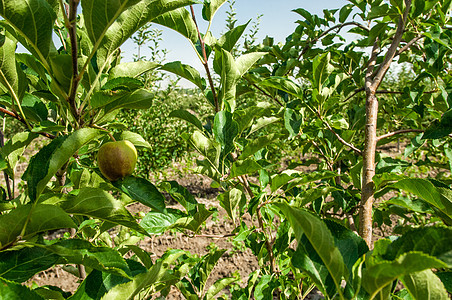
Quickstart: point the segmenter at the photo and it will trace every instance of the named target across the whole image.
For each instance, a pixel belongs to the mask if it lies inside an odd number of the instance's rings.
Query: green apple
[[[132,174],[135,168],[137,160],[137,153],[136,149],[132,143],[126,140],[118,141],[108,142],[101,146],[98,152],[97,159],[97,163],[99,168],[101,172],[105,177],[111,181],[116,181],[120,179],[124,178]]]

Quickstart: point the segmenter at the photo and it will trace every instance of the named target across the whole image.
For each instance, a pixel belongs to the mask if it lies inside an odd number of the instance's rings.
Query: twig
[[[420,34],[418,35],[407,43],[406,45],[401,48],[396,52],[395,56],[399,56],[402,53],[407,50],[415,43],[423,37],[423,36],[424,35]]]
[[[200,42],[203,58],[203,59],[202,63],[206,71],[206,72],[214,101],[215,107],[215,112],[219,112],[220,110],[219,104],[218,97],[216,94],[215,87],[213,83],[213,80],[209,69],[207,56],[205,46],[204,40],[203,40],[197,24],[195,15],[193,5],[190,5],[191,15],[192,13],[192,18],[195,24],[198,33],[198,37]]]
[[[0,107],[0,112],[1,112],[10,116],[14,118],[22,123],[26,125],[27,124],[26,122],[20,115],[15,112],[10,111],[2,107]],[[46,137],[50,139],[52,139],[56,138],[56,136],[49,133],[43,132],[38,132],[38,134],[39,134]]]
[[[6,171],[6,170],[3,172],[5,180],[5,184],[7,188],[8,198],[10,202],[13,199],[11,189],[9,177]],[[3,130],[0,129],[0,147],[3,148],[4,144],[4,135]]]
[[[318,115],[322,122],[326,125],[328,130],[334,134],[335,136],[341,143],[355,151],[356,154],[362,155],[362,151],[352,144],[346,141],[337,133],[334,130],[328,122],[323,119],[320,115]]]
[[[411,5],[411,0],[406,0],[406,8],[403,15],[399,20],[394,38],[387,52],[383,62],[380,67],[377,73],[373,79],[372,85],[372,89],[376,91],[381,82],[389,68],[390,65],[397,52],[397,47],[399,46],[403,36],[403,34],[407,20]]]
[[[116,140],[109,130],[99,126],[95,124],[93,124],[89,125],[93,128],[99,129],[105,131],[112,141],[116,142]]]
[[[400,91],[378,90],[374,93],[379,94],[397,94],[401,95],[405,93],[401,91]],[[344,101],[345,102],[346,102],[355,96],[359,93],[365,91],[365,88],[363,87],[361,88],[355,89],[354,93],[346,98]],[[438,92],[438,89],[434,89],[434,90],[429,91],[425,91],[422,93],[428,94],[432,94]]]
[[[329,160],[328,158],[323,151],[319,146],[314,140],[309,140],[313,145],[320,153],[324,158],[327,164],[329,169],[332,171],[333,171],[333,166]]]
[[[230,237],[236,236],[236,234],[231,234],[217,235],[201,234],[197,235],[192,236],[194,237],[200,237],[211,238],[218,239]]]
[[[259,226],[261,230],[265,237],[265,241],[264,242],[269,256],[270,266],[272,273],[276,273],[275,264],[275,260],[274,255],[272,250],[272,246],[270,242],[269,237],[267,237],[265,233],[266,233],[263,222],[263,218],[260,210],[261,210],[262,206],[258,206],[257,209],[257,215]],[[241,182],[248,194],[250,198],[251,198],[255,197],[248,183],[248,181],[245,175],[241,175],[243,176],[238,177],[240,182]]]
[[[320,39],[328,34],[332,31],[337,29],[339,32],[343,27],[353,25],[361,28],[367,31],[371,30],[358,22],[350,21],[352,22],[348,22],[336,25],[330,28],[308,43],[303,49],[300,54],[298,58],[299,61],[301,58],[312,46],[314,44]]]
[[[77,108],[75,99],[80,80],[78,69],[78,59],[77,26],[76,22],[77,12],[77,8],[79,4],[80,0],[70,0],[69,4],[68,25],[67,23],[70,40],[71,46],[72,68],[72,76],[70,89],[67,101],[75,118],[78,123],[81,121],[79,117],[80,113]]]
[[[264,90],[255,84],[253,82],[252,85],[254,87],[261,92],[261,93],[270,98],[276,102],[282,107],[284,106],[277,98],[272,96],[269,94]]]
[[[377,142],[383,139],[391,137],[398,134],[409,133],[415,132],[420,133],[424,132],[424,130],[420,129],[402,129],[404,130],[400,130],[392,132],[382,135],[378,137],[377,138]]]

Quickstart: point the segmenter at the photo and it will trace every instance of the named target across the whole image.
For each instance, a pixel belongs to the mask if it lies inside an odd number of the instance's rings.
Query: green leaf
[[[218,167],[221,151],[221,145],[214,140],[206,137],[201,131],[195,130],[192,135],[188,136],[183,136],[184,139],[201,154],[207,158],[212,167]]]
[[[203,223],[213,214],[215,210],[208,210],[206,209],[204,204],[200,204],[199,203],[197,212],[192,216],[179,218],[171,227],[171,228],[182,229],[186,229],[190,230],[194,232],[197,232]]]
[[[121,189],[125,193],[132,199],[141,203],[151,208],[156,211],[161,212],[165,212],[165,198],[151,182],[143,178],[131,176],[129,176],[115,183],[115,186]]]
[[[436,274],[440,279],[448,292],[451,293],[452,291],[452,272],[448,271],[444,271],[446,272],[437,272]]]
[[[70,298],[72,300],[78,300],[99,299],[106,293],[115,286],[121,284],[125,283],[130,281],[130,279],[110,273],[102,272],[97,270],[93,270],[85,279],[80,285],[77,290]],[[135,261],[131,260],[126,260],[132,276],[138,275],[147,271],[141,264]]]
[[[116,140],[127,140],[131,142],[135,147],[141,147],[150,149],[151,145],[143,138],[143,136],[137,133],[129,131],[122,131],[119,135],[115,135]]]
[[[446,137],[450,134],[452,133],[452,126],[449,124],[446,125],[441,122],[439,122],[435,120],[425,131],[422,136],[422,140],[429,139],[440,139]]]
[[[171,226],[180,218],[184,216],[180,213],[181,214],[175,214],[171,209],[167,213],[151,212],[147,213],[145,217],[141,220],[140,225],[149,235],[155,235],[163,233],[171,228]]]
[[[170,250],[160,259],[146,272],[134,276],[132,280],[126,283],[116,285],[105,294],[103,296],[100,300],[132,300],[136,295],[144,290],[156,285],[164,276],[172,263],[182,255],[186,253],[181,250]]]
[[[41,99],[33,95],[26,93],[23,98],[21,103],[23,111],[27,118],[28,119],[37,123],[47,120],[48,112],[46,105],[41,101]]]
[[[225,111],[219,111],[215,116],[213,130],[215,137],[216,141],[221,145],[221,156],[223,159],[231,152],[235,150],[234,141],[235,138],[238,134],[238,123],[232,119],[232,113]]]
[[[144,83],[141,81],[135,78],[127,77],[118,77],[108,81],[103,85],[101,89],[104,90],[111,91],[124,90],[129,91],[133,91],[143,87]]]
[[[46,0],[15,0],[14,2],[8,1],[0,1],[0,14],[11,27],[8,26],[7,29],[11,29],[12,33],[21,41],[24,40],[23,46],[40,60],[43,61],[48,57],[50,50],[53,46],[52,38],[53,28],[56,19],[56,15],[53,9]]]
[[[166,64],[161,67],[161,69],[175,74],[190,81],[202,90],[205,90],[206,86],[206,84],[205,79],[201,77],[198,71],[194,68],[188,65],[183,64],[179,61],[174,61],[176,62],[171,62]]]
[[[360,258],[369,251],[369,249],[365,241],[361,237],[351,230],[332,220],[324,220],[324,221],[334,238],[335,244],[339,249],[341,253],[348,270],[352,270],[353,267],[356,262]]]
[[[6,88],[10,86],[18,99],[21,99],[25,91],[26,86],[22,86],[25,84],[20,81],[19,72],[23,73],[21,69],[17,66],[15,57],[15,53],[17,45],[17,41],[12,36],[10,33],[6,33],[6,35],[2,36],[5,40],[3,44],[0,48],[0,83]],[[12,95],[8,88],[8,94]]]
[[[133,93],[126,92],[116,97],[109,98],[113,101],[110,101],[104,105],[104,113],[105,115],[111,112],[121,108],[130,109],[147,109],[152,106],[152,101],[154,97],[154,93],[144,89],[139,89],[132,92]]]
[[[174,10],[173,10],[161,15],[153,20],[152,22],[165,26],[176,31],[181,34],[189,40],[195,45],[198,40],[198,33],[195,22],[194,22],[192,17],[188,10],[184,8],[179,8]]]
[[[208,21],[212,21],[213,18],[216,12],[227,0],[205,0],[204,3],[202,11],[202,15],[205,20]]]
[[[321,291],[332,298],[333,298],[336,293],[336,288],[334,282],[325,265],[307,238],[304,235],[295,253],[292,257],[292,262],[295,267],[305,270],[314,281]],[[332,220],[324,220],[334,238],[334,243],[339,249],[340,253],[341,253],[348,270],[352,271],[356,262],[366,253],[369,251],[366,242],[355,233]],[[350,283],[353,275],[350,273],[349,278],[346,278],[347,282]]]
[[[97,1],[93,0],[81,0],[82,7],[82,11],[87,32],[92,44],[95,44],[97,41],[102,39],[105,33],[108,28],[115,20],[118,16],[131,6],[140,1],[138,0],[125,0],[117,1],[114,3],[104,0]]]
[[[298,185],[304,184],[317,181],[336,177],[337,173],[330,171],[315,171],[317,172],[306,173],[288,172],[279,174],[274,176],[271,181],[271,191],[273,192],[282,187],[284,184],[289,184],[283,189],[287,191]]]
[[[229,173],[228,179],[234,178],[240,176],[247,174],[252,174],[262,169],[262,166],[257,163],[254,159],[248,159],[242,160],[238,160],[234,162],[230,170],[230,175]]]
[[[286,108],[284,114],[284,124],[289,133],[289,138],[291,139],[298,135],[300,131],[301,126],[303,123],[303,116],[298,112],[292,109],[288,108]]]
[[[202,132],[204,129],[202,124],[200,120],[194,115],[186,110],[180,109],[173,111],[169,114],[169,117],[174,117],[179,118],[188,122],[193,125]]]
[[[390,244],[387,248],[383,258],[387,260],[393,260],[406,252],[413,251],[422,252],[441,260],[450,267],[452,266],[451,248],[452,240],[452,228],[439,227],[430,227],[414,228],[405,233]]]
[[[342,298],[341,285],[342,278],[348,279],[349,274],[343,258],[337,246],[335,245],[333,236],[330,231],[322,220],[306,211],[292,207],[284,203],[276,203],[275,205],[281,210],[290,223],[295,233],[297,239],[300,243],[303,235],[308,239],[314,250],[324,264],[333,280],[340,297]]]
[[[262,56],[266,54],[265,52],[254,52],[252,53],[244,54],[240,56],[237,58],[235,63],[238,70],[239,74],[240,77],[244,75]]]
[[[236,216],[236,209],[240,202],[246,201],[246,197],[242,190],[235,188],[234,188],[224,193],[220,194],[217,198],[218,198],[220,204],[226,211],[229,217],[235,222]]]
[[[217,41],[216,45],[227,51],[231,52],[242,35],[250,21],[249,20],[246,24],[235,27],[227,32]]]
[[[248,132],[248,136],[257,131],[273,123],[277,122],[281,120],[279,117],[273,116],[271,117],[263,117],[256,120],[255,124],[252,125],[249,134]]]
[[[385,261],[377,263],[364,269],[362,285],[370,295],[372,299],[384,288],[391,284],[396,279],[408,274],[426,270],[426,269],[447,267],[447,265],[439,260],[433,257],[420,252],[411,252],[407,253],[404,253],[396,259],[392,261]]]
[[[135,62],[128,62],[122,63],[116,66],[110,70],[108,80],[120,77],[127,77],[136,78],[142,74],[155,69],[159,67],[160,65],[154,62],[148,61],[137,61]]]
[[[74,223],[67,213],[66,213],[59,207],[52,205],[38,204],[33,207],[31,204],[18,207],[7,214],[0,215],[0,249],[16,241],[17,237],[22,233],[24,225],[26,227],[23,238],[28,238],[40,232],[64,228],[74,228],[76,227]]]
[[[118,275],[124,277],[129,278],[131,274],[130,270],[125,260],[118,251],[108,247],[98,247],[93,245],[87,241],[76,239],[68,239],[70,240],[65,240],[46,246],[40,246],[60,256],[63,262],[71,264],[82,264],[93,269]]]
[[[51,72],[52,76],[56,79],[51,82],[51,87],[58,86],[66,91],[70,88],[72,76],[72,58],[70,54],[58,54],[52,53],[49,58],[49,62],[51,67]],[[58,88],[54,89],[60,93]]]
[[[343,6],[340,11],[339,16],[339,22],[344,23],[347,19],[353,9],[353,5],[352,4],[348,4],[348,5]]]
[[[259,85],[272,88],[283,91],[289,94],[298,98],[302,98],[302,90],[300,86],[288,78],[282,77],[273,76],[259,83]]]
[[[419,178],[409,178],[407,179],[403,179],[390,186],[396,188],[397,188],[413,194],[419,197],[426,202],[435,207],[445,214],[450,217],[452,216],[452,192],[448,189],[443,189],[435,187],[432,182],[428,180]]]
[[[241,72],[233,57],[231,53],[223,49],[219,50],[221,51],[216,51],[214,62],[214,70],[215,68],[215,62],[220,65],[220,69],[216,69],[216,72],[220,74],[221,78],[221,86],[218,97],[219,101],[228,111],[232,112],[235,110],[236,102],[236,87],[238,80],[241,76]]]
[[[160,184],[161,188],[165,190],[172,198],[183,206],[189,215],[194,215],[196,212],[198,203],[192,194],[184,187],[175,181],[167,181]]]
[[[115,5],[111,5],[110,1],[104,0],[99,4],[93,0],[86,0],[81,2],[84,16],[90,38],[94,44],[98,42],[99,46],[97,54],[98,62],[101,66],[107,57],[135,33],[138,29],[159,16],[175,9],[196,3],[196,1],[190,0],[143,0],[138,2],[137,0],[125,0],[116,2]]]
[[[320,291],[329,298],[333,297],[336,291],[335,283],[333,279],[325,265],[322,261],[319,255],[317,255],[311,244],[307,238],[303,236],[293,256],[291,261],[294,267],[299,269],[306,273]]]
[[[28,183],[28,194],[31,200],[35,201],[42,192],[49,181],[64,164],[83,146],[101,135],[101,131],[96,129],[88,128],[82,128],[66,136],[62,136],[55,139],[49,144],[45,146],[34,156],[31,159],[27,169],[23,177]]]
[[[439,278],[430,270],[425,270],[423,271],[417,272],[409,274],[403,276],[401,280],[414,299],[432,299],[445,300],[449,299],[448,294],[444,286]]]
[[[44,196],[40,199],[41,203],[57,205],[67,212],[71,214],[87,216],[98,219],[125,226],[133,229],[146,235],[146,233],[136,222],[134,218],[120,200],[115,199],[111,194],[104,190],[99,188],[86,187],[81,189],[77,195],[52,194]]]
[[[273,143],[283,136],[275,133],[271,133],[271,134],[263,136],[261,136],[256,139],[250,141],[244,148],[241,154],[237,159],[239,160],[243,160],[249,157],[254,154],[261,149]]]
[[[17,282],[25,282],[36,274],[53,266],[58,260],[59,256],[48,250],[38,247],[26,247],[16,251],[8,251],[0,252],[0,277],[9,280]]]
[[[207,254],[202,257],[200,261],[195,265],[191,271],[192,275],[192,281],[194,285],[197,289],[203,293],[206,284],[210,275],[218,261],[223,255],[227,250],[223,249],[213,249]]]
[[[236,277],[230,277],[222,278],[218,280],[211,286],[210,286],[205,295],[205,300],[210,300],[214,299],[214,297],[228,286],[235,282],[239,281],[240,279],[238,276]]]
[[[330,59],[331,55],[330,52],[325,52],[327,53],[320,54],[315,57],[313,61],[313,86],[319,90],[320,91],[322,90],[322,86],[323,84],[334,69],[334,68],[330,63]]]
[[[3,299],[14,300],[25,300],[23,299],[32,300],[43,300],[43,298],[35,292],[29,289],[28,287],[0,278],[0,294]]]
[[[10,169],[14,170],[20,158],[24,152],[26,147],[38,136],[36,133],[25,132],[21,132],[16,134],[0,149],[0,153],[2,156],[7,158]]]

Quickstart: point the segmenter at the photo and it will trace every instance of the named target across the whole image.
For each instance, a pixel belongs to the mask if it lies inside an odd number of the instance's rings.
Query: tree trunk
[[[363,162],[361,194],[359,231],[360,235],[366,242],[370,249],[373,249],[372,240],[372,211],[374,200],[374,184],[372,179],[375,174],[375,164],[377,137],[378,101],[376,97],[376,92],[387,72],[396,54],[401,41],[411,6],[411,0],[405,0],[406,9],[399,20],[394,38],[388,50],[382,63],[374,74],[374,70],[379,52],[379,40],[377,38],[374,44],[371,56],[369,60],[365,79],[366,101],[365,147],[363,153]]]
[[[371,91],[366,100],[366,116],[365,139],[365,147],[363,153],[362,189],[361,199],[360,220],[359,231],[360,235],[366,242],[369,247],[372,248],[372,211],[374,199],[374,184],[372,179],[375,174],[375,158],[377,137],[376,133],[377,125],[378,105],[378,101],[375,95]]]

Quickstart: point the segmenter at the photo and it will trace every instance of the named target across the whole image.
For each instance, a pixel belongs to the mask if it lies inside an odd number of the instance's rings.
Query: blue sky
[[[312,13],[322,15],[323,9],[329,9],[340,8],[349,2],[345,0],[271,0],[237,0],[234,6],[236,11],[237,25],[245,23],[251,19],[256,20],[257,16],[262,14],[259,33],[257,42],[260,42],[267,35],[275,38],[275,42],[284,41],[286,37],[292,33],[296,27],[295,21],[301,16],[291,11],[297,8],[303,8]],[[182,36],[170,30],[160,26],[154,25],[163,30],[163,37],[162,47],[168,50],[167,61],[172,61],[179,60],[186,64],[191,65],[201,71],[202,66],[190,45]],[[211,29],[215,37],[219,38],[225,30],[226,11],[228,10],[228,3],[225,3],[215,15]],[[135,46],[129,42],[122,46],[125,61],[131,61],[133,53],[136,53]],[[201,17],[201,5],[195,5],[195,14],[203,33],[207,24]],[[142,53],[146,55],[146,49],[142,49]]]

